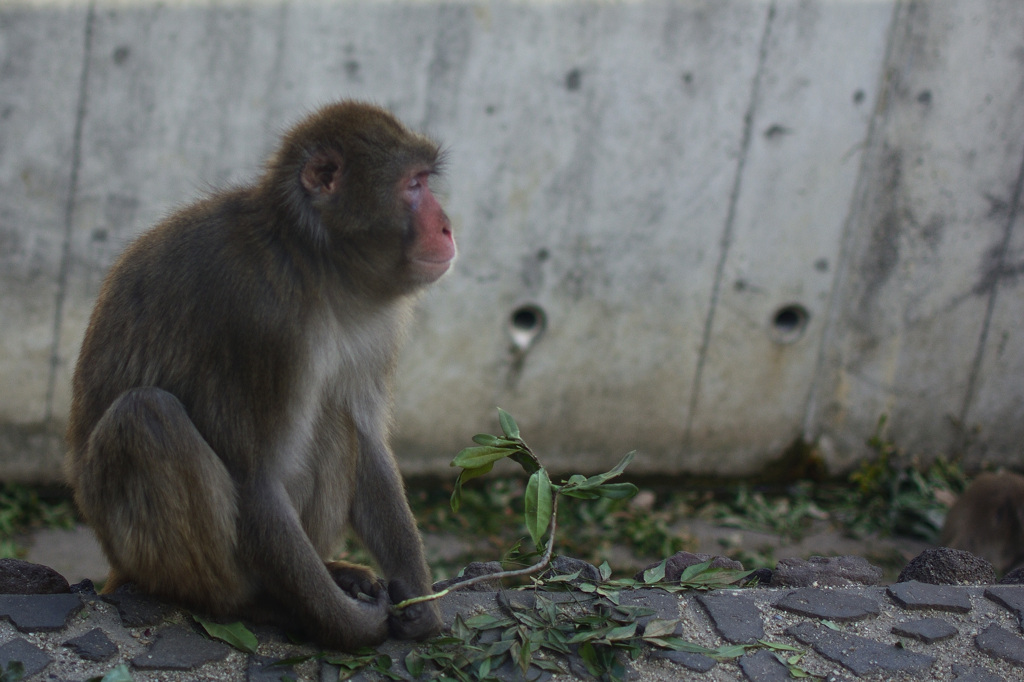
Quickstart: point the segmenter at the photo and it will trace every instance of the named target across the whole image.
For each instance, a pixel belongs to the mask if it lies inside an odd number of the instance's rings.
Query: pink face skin
[[[412,223],[415,240],[408,254],[417,280],[426,283],[433,282],[442,276],[449,268],[456,255],[456,247],[449,219],[438,201],[431,191],[429,185],[430,170],[423,170],[416,172],[402,181],[401,194],[412,215]]]

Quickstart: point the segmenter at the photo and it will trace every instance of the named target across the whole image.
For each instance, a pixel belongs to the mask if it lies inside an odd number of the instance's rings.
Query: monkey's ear
[[[306,191],[313,196],[335,195],[340,191],[344,164],[343,156],[335,150],[326,150],[314,153],[307,161],[301,172],[301,182]]]

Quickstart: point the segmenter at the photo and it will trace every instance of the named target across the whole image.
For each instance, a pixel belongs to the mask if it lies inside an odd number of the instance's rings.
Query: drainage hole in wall
[[[807,326],[809,319],[809,314],[806,308],[798,304],[789,304],[777,310],[772,319],[772,338],[778,343],[793,343],[801,338]]]
[[[517,307],[512,312],[509,319],[509,332],[515,347],[519,352],[523,352],[533,345],[545,329],[546,323],[546,316],[543,310],[539,306],[528,304]]]

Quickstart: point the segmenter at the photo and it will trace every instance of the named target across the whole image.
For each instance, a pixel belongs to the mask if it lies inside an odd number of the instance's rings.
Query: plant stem
[[[399,611],[412,605],[426,602],[441,598],[452,592],[463,589],[482,582],[490,581],[523,576],[539,572],[548,566],[552,557],[555,535],[558,501],[558,494],[553,494],[551,520],[548,527],[549,539],[544,553],[539,562],[526,568],[481,575],[456,583],[438,592],[411,598],[392,606],[392,611]]]

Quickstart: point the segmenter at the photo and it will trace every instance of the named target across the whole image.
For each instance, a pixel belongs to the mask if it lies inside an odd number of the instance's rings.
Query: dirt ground
[[[797,541],[774,534],[722,526],[706,520],[686,519],[674,524],[673,529],[687,537],[689,551],[735,556],[748,568],[773,565],[780,559],[793,557],[857,555],[884,569],[884,582],[893,582],[905,563],[931,545],[922,541],[905,538],[871,536],[859,539],[850,538],[832,529],[824,521],[814,526]],[[26,560],[50,566],[66,577],[72,584],[86,578],[99,582],[107,573],[107,564],[93,533],[87,526],[79,525],[71,529],[43,529],[23,538],[20,544],[27,547]],[[429,564],[448,564],[461,557],[471,557],[475,560],[484,561],[500,559],[494,556],[478,556],[479,550],[467,539],[452,534],[425,532],[424,538]],[[637,556],[624,546],[613,546],[607,559],[612,566],[642,568],[662,558]]]

